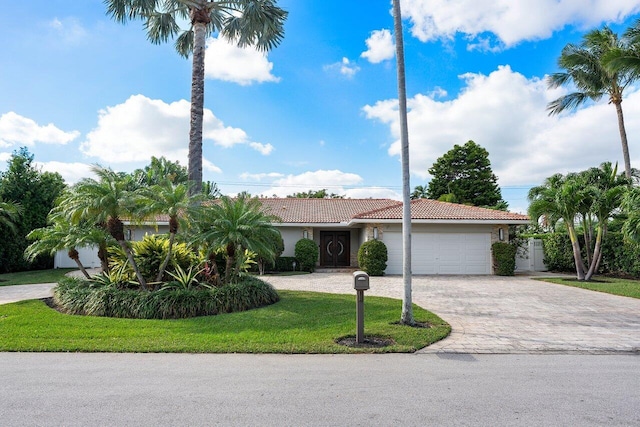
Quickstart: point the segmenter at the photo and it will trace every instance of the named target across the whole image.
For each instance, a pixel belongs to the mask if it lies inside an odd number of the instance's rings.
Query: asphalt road
[[[473,355],[469,354],[355,355],[278,355],[106,354],[0,353],[0,426],[193,426],[206,425],[245,426],[254,425],[277,426],[369,426],[373,425],[438,426],[640,426],[640,355]]]

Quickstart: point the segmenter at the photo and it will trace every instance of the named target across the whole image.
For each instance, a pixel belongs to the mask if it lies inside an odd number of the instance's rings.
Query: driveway
[[[640,300],[537,281],[527,276],[506,277],[488,276],[416,276],[412,278],[413,302],[437,314],[452,325],[452,332],[449,337],[419,352],[426,353],[561,353],[576,352],[601,354],[622,352],[640,353]],[[277,289],[307,290],[335,293],[354,294],[351,274],[314,274],[299,276],[264,276]],[[371,295],[402,298],[403,285],[401,276],[370,277],[371,288],[364,296]]]

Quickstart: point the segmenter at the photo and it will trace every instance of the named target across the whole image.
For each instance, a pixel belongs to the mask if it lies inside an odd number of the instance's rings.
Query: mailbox
[[[357,271],[353,273],[354,281],[354,289],[357,290],[367,290],[370,288],[369,283],[369,276],[366,272],[362,271]]]

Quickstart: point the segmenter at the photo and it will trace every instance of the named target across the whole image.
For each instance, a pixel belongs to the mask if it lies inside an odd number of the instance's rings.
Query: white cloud
[[[203,157],[202,162],[203,169],[211,172],[218,173],[222,173],[222,169],[217,166]]]
[[[387,29],[380,30],[376,30],[372,32],[370,37],[365,42],[368,49],[360,55],[372,63],[379,63],[385,60],[388,60],[393,58],[395,54],[395,46],[393,42],[391,32]]]
[[[402,0],[403,15],[412,21],[411,31],[413,35],[422,41],[454,37],[456,33],[463,33],[480,42],[471,44],[479,48],[485,47],[494,48],[497,43],[510,47],[524,40],[533,40],[547,38],[554,32],[568,25],[573,25],[583,28],[596,26],[603,22],[620,21],[636,12],[640,11],[640,5],[637,0],[590,0],[586,5],[584,0],[497,0],[493,1],[461,0],[456,1],[444,0]],[[497,39],[493,44],[486,38],[486,33],[493,33]]]
[[[56,172],[60,174],[68,185],[71,185],[85,178],[95,177],[91,169],[92,165],[78,162],[70,163],[66,163],[55,161],[50,162],[35,162],[36,166],[41,167],[42,171],[52,172]]]
[[[79,147],[84,154],[110,163],[147,162],[151,156],[164,156],[171,160],[177,160],[187,165],[190,105],[186,99],[167,104],[161,100],[154,100],[141,95],[133,95],[123,103],[100,111],[97,127],[87,134],[86,140]],[[226,126],[209,109],[205,109],[203,134],[204,144],[209,140],[220,146],[229,148],[239,144],[246,144],[264,154],[268,154],[270,150],[267,145],[252,142],[242,129]],[[211,171],[221,171],[218,167],[209,163],[202,164]]]
[[[343,172],[338,170],[318,170],[316,171],[310,171],[297,175],[288,175],[272,182],[273,187],[268,190],[263,191],[260,195],[267,196],[276,195],[282,197],[298,192],[304,192],[310,190],[320,190],[325,189],[330,193],[342,195],[346,193],[345,186],[351,186],[360,184],[364,179],[356,174]]]
[[[0,152],[0,160],[1,162],[5,162],[9,160],[10,159],[12,154],[8,152]]]
[[[249,145],[254,149],[264,155],[269,155],[274,149],[273,145],[269,144],[270,143],[264,144],[256,142],[251,142]]]
[[[342,61],[327,65],[323,67],[325,71],[337,72],[350,79],[354,77],[361,69],[347,58],[343,56]]]
[[[253,181],[261,181],[264,179],[281,178],[285,176],[284,174],[280,173],[272,172],[274,173],[259,173],[255,174],[246,172],[241,174],[240,173],[240,178],[244,180]]]
[[[251,85],[252,83],[275,82],[279,82],[281,79],[272,74],[273,63],[269,62],[266,54],[258,51],[252,47],[240,48],[221,37],[208,39],[205,57],[205,73],[206,77],[219,80],[235,82],[241,85]]]
[[[55,18],[48,23],[48,26],[53,35],[52,39],[60,43],[67,45],[77,45],[86,42],[88,36],[86,30],[76,18],[70,17],[61,19]]]
[[[0,147],[8,147],[22,145],[32,146],[38,142],[48,144],[66,144],[77,138],[81,134],[77,131],[64,132],[51,123],[44,126],[39,125],[33,120],[19,115],[14,112],[9,112],[0,116]]]
[[[622,162],[615,109],[604,100],[573,113],[549,118],[546,111],[547,103],[565,93],[564,89],[548,90],[543,79],[529,79],[503,65],[487,76],[469,73],[461,76],[465,83],[465,88],[454,100],[440,101],[420,93],[408,101],[411,173],[423,179],[428,178],[428,170],[436,160],[456,144],[462,145],[471,139],[488,150],[493,169],[503,186],[541,183],[546,177],[559,172],[577,171],[599,165],[602,161]],[[385,100],[364,108],[367,117],[388,124],[395,140],[389,148],[389,155],[400,156],[400,151],[397,100]],[[633,166],[640,164],[640,153],[635,140],[640,133],[640,121],[627,120],[627,130]],[[628,93],[623,105],[626,117],[637,117],[640,113],[640,91]]]

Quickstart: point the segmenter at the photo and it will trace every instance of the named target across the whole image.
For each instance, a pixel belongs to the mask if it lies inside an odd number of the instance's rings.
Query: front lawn
[[[20,272],[0,274],[0,286],[5,286],[29,284],[52,283],[56,283],[69,272],[76,269],[67,268],[65,269],[60,269],[40,270]]]
[[[0,342],[0,351],[118,352],[257,353],[358,353],[381,352],[413,352],[447,336],[451,327],[434,314],[414,305],[415,320],[431,324],[432,328],[414,328],[393,324],[400,319],[402,301],[379,297],[365,297],[365,334],[392,338],[397,344],[381,348],[355,348],[338,345],[334,340],[355,333],[355,295],[340,295],[294,291],[279,291],[282,300],[270,306],[244,312],[176,320],[139,320],[65,315],[53,310],[40,300],[24,301],[0,306],[0,328],[3,336]]]
[[[615,295],[624,296],[635,298],[640,298],[640,281],[634,280],[623,279],[603,277],[598,277],[593,281],[587,282],[569,278],[546,278],[538,279],[543,281],[586,289],[607,293]]]

